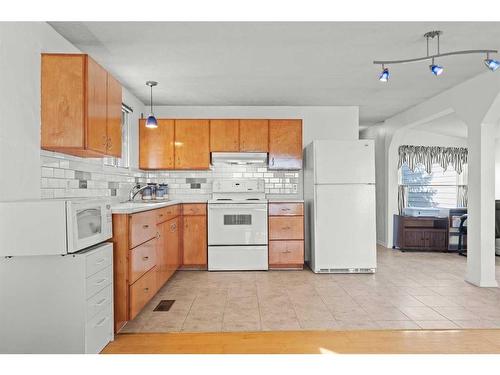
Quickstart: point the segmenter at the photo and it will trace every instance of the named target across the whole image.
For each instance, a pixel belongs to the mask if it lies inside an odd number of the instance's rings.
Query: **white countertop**
[[[268,198],[268,202],[271,203],[304,203],[304,200],[300,199],[291,199],[273,198]]]
[[[173,200],[159,201],[155,201],[145,202],[141,201],[118,203],[114,204],[111,209],[113,214],[129,214],[134,213],[156,209],[173,205],[184,203],[180,200],[172,199]]]
[[[174,199],[162,201],[144,201],[138,200],[132,203],[133,202],[116,203],[112,205],[112,214],[128,214],[141,212],[160,208],[178,204],[187,203],[207,203],[207,199],[193,198],[184,198],[182,199]],[[273,203],[304,203],[304,200],[296,199],[268,198],[268,202]]]

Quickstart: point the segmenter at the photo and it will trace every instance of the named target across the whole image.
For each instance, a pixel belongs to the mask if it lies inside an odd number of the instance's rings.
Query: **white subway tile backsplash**
[[[266,194],[271,194],[287,195],[295,199],[300,199],[302,194],[302,180],[299,172],[281,171],[271,171],[264,167],[260,166],[229,165],[219,164],[206,171],[158,171],[150,172],[131,169],[117,168],[105,165],[101,159],[86,159],[42,151],[41,156],[41,184],[42,198],[83,197],[116,196],[123,199],[127,197],[131,187],[138,183],[154,182],[159,183],[167,183],[170,189],[169,195],[174,198],[190,197],[204,199],[209,198],[212,192],[212,184],[214,180],[237,178],[264,178]]]

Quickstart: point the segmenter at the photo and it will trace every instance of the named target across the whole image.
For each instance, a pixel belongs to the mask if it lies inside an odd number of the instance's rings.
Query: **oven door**
[[[112,221],[111,206],[109,202],[101,201],[78,202],[68,201],[67,206],[68,228],[67,226],[68,244],[68,252],[73,253],[79,251],[107,240],[112,237]]]
[[[259,203],[252,204],[210,203],[208,209],[208,245],[267,245],[268,241],[268,222],[267,218],[268,214],[267,208],[267,204]]]

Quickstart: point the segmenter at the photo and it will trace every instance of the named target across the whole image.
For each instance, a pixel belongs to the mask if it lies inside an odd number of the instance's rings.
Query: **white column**
[[[495,142],[496,124],[468,124],[468,131],[468,213],[467,258],[466,281],[481,287],[494,287],[498,286],[495,276]]]

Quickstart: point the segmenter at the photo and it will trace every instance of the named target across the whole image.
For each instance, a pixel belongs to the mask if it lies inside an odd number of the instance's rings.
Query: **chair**
[[[462,256],[467,256],[467,250],[462,249],[463,245],[463,237],[468,235],[467,234],[467,227],[465,224],[468,214],[463,214],[465,215],[460,216],[460,224],[458,230],[458,254]]]

